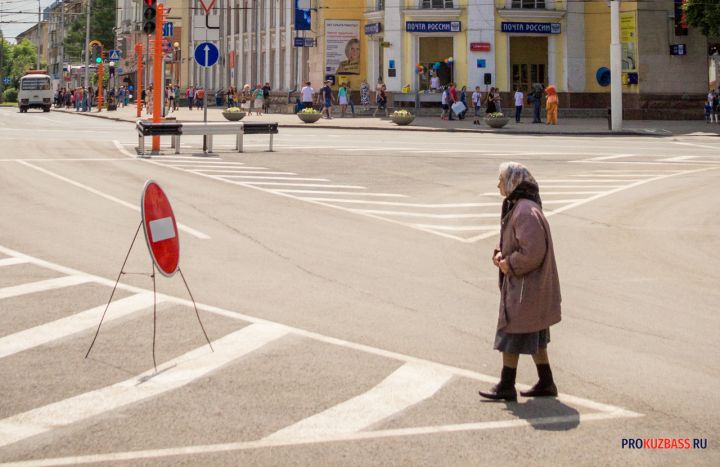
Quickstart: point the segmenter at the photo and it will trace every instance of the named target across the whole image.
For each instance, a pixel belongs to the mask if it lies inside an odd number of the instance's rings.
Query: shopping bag
[[[459,115],[461,113],[466,110],[466,107],[462,102],[458,101],[453,104],[451,108],[454,113]]]

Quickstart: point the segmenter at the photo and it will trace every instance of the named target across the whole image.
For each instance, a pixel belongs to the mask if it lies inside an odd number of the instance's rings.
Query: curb
[[[662,137],[675,136],[675,134],[669,131],[661,133],[648,132],[643,130],[624,130],[619,132],[601,131],[553,132],[552,133],[537,131],[518,131],[506,132],[480,129],[448,128],[408,127],[402,127],[398,126],[390,127],[352,127],[337,125],[325,125],[317,126],[305,124],[279,124],[279,128],[304,128],[311,127],[321,129],[334,129],[349,130],[384,131],[430,132],[457,133],[468,133],[514,135],[549,136],[599,136],[614,137],[631,136]],[[123,118],[104,116],[108,114],[103,114],[88,112],[78,112],[61,109],[52,109],[57,112],[96,118],[112,121],[129,123],[134,124],[136,120],[128,120]]]

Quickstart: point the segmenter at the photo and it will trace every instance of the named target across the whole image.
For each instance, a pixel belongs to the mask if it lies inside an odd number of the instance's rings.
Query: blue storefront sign
[[[561,34],[561,23],[542,23],[520,22],[501,22],[501,32],[506,33],[524,33],[547,34]]]
[[[461,21],[445,21],[435,22],[413,21],[406,21],[406,32],[427,33],[454,33],[461,32]]]
[[[373,23],[369,24],[366,24],[364,28],[364,33],[367,35],[375,35],[380,33],[382,29],[382,27],[381,23]]]
[[[298,31],[301,30],[311,30],[311,7],[310,0],[294,0],[295,7],[294,10],[295,18],[294,29]]]

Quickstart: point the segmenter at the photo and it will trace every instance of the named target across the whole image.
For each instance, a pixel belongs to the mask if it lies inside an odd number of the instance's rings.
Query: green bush
[[[3,101],[6,102],[17,102],[18,93],[16,89],[12,87],[9,87],[4,90],[3,95]]]

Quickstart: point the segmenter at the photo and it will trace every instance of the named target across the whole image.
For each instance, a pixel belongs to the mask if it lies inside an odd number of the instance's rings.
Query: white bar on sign
[[[157,219],[149,222],[150,229],[152,242],[158,242],[164,240],[170,239],[176,237],[176,233],[174,228],[173,221],[172,217],[164,217],[166,218]]]

